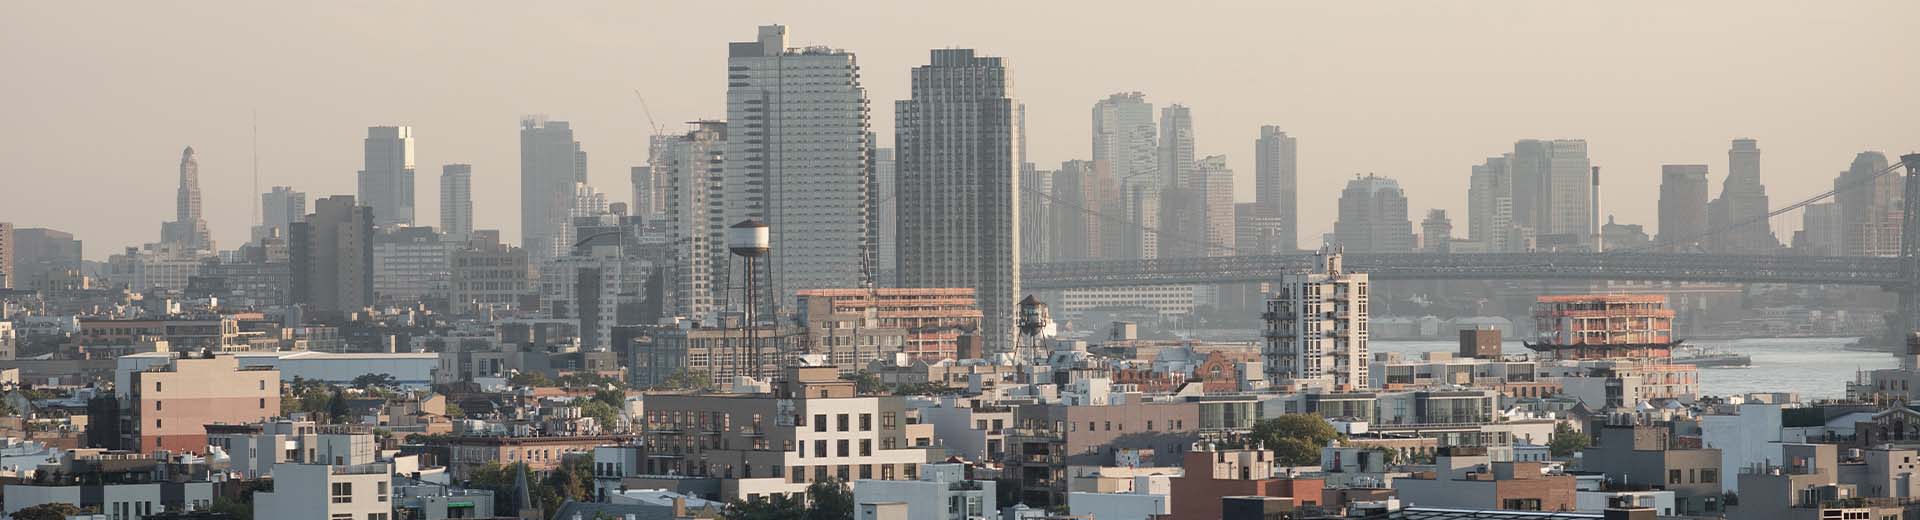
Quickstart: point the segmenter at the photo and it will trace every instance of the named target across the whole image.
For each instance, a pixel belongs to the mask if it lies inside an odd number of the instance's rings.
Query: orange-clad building
[[[281,414],[280,371],[265,367],[240,367],[236,357],[228,355],[207,357],[196,354],[182,354],[178,357],[145,367],[136,366],[132,358],[121,365],[116,397],[119,405],[118,441],[121,448],[147,453],[162,450],[177,452],[205,453],[207,448],[206,424],[248,424],[270,419]]]
[[[962,335],[979,331],[983,316],[972,288],[877,288],[873,289],[825,289],[803,290],[796,293],[801,322],[806,326],[808,348],[810,352],[825,353],[858,341],[861,329],[899,329],[905,332],[905,344],[894,348],[874,348],[877,355],[903,352],[916,358],[930,360],[955,359],[961,349]],[[864,367],[872,358],[862,355],[851,360],[856,367]]]
[[[1550,355],[1555,359],[1570,360],[1635,358],[1663,360],[1671,358],[1671,349],[1676,343],[1672,332],[1676,311],[1665,307],[1666,299],[1663,295],[1609,294],[1605,295],[1576,295],[1542,296],[1536,302],[1534,316],[1539,334],[1538,341],[1526,343],[1527,348]]]
[[[1254,496],[1285,498],[1291,500],[1294,508],[1306,505],[1318,505],[1323,497],[1325,480],[1312,478],[1276,478],[1272,476],[1276,465],[1273,451],[1262,449],[1227,449],[1207,444],[1199,444],[1183,456],[1183,477],[1170,479],[1170,498],[1172,512],[1166,520],[1217,520],[1222,517],[1222,498]]]

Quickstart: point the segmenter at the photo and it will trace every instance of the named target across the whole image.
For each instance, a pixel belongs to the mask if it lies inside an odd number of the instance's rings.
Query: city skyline
[[[915,21],[929,14],[904,6],[876,5],[845,21],[800,7],[768,6],[746,15],[696,16],[677,7],[581,7],[531,15],[499,5],[449,19],[490,37],[479,45],[509,47],[496,61],[476,61],[468,48],[422,44],[396,56],[374,54],[379,46],[326,32],[334,23],[408,24],[434,11],[401,7],[387,20],[315,17],[290,25],[289,14],[251,6],[128,7],[67,39],[44,35],[52,17],[68,16],[59,5],[4,7],[5,44],[25,52],[0,56],[0,64],[76,81],[0,85],[0,95],[33,100],[0,133],[18,163],[5,179],[67,179],[0,216],[23,227],[58,228],[93,242],[92,259],[153,239],[146,226],[121,226],[118,220],[159,221],[170,215],[178,149],[198,150],[204,211],[216,243],[236,244],[249,236],[251,198],[247,116],[260,109],[260,186],[289,185],[314,197],[353,193],[365,127],[392,124],[416,128],[420,169],[474,163],[475,228],[497,230],[517,244],[514,124],[522,115],[543,114],[574,123],[583,147],[597,151],[591,169],[621,171],[644,163],[651,122],[632,97],[639,88],[668,132],[685,131],[677,122],[724,115],[724,86],[714,79],[729,42],[748,27],[779,22],[795,29],[794,46],[825,44],[859,54],[879,147],[891,147],[891,102],[907,98],[908,71],[930,49],[962,45],[1008,59],[1021,73],[1030,138],[1028,161],[1045,167],[1087,157],[1086,106],[1113,93],[1139,91],[1158,107],[1179,103],[1193,111],[1198,156],[1225,155],[1235,173],[1237,202],[1253,200],[1254,153],[1249,141],[1268,123],[1300,139],[1300,244],[1308,248],[1332,225],[1335,194],[1354,174],[1377,173],[1403,182],[1412,214],[1435,208],[1467,216],[1466,183],[1472,166],[1521,139],[1585,139],[1594,165],[1606,168],[1604,219],[1656,227],[1655,194],[1662,164],[1710,164],[1717,196],[1729,140],[1751,136],[1766,149],[1764,180],[1773,201],[1793,201],[1824,190],[1857,152],[1908,153],[1920,137],[1904,122],[1920,108],[1895,102],[1914,73],[1884,66],[1917,44],[1909,34],[1848,30],[1863,9],[1895,17],[1917,6],[1885,2],[1842,12],[1817,12],[1791,4],[1764,4],[1729,12],[1719,3],[1645,9],[1623,7],[1338,7],[1333,14],[1276,5],[1211,17],[1223,25],[1196,30],[1177,45],[1109,41],[1100,53],[1025,31]],[[195,63],[250,63],[249,81],[231,82],[193,67],[158,68],[126,62],[148,53],[196,56]],[[1581,66],[1516,81],[1485,75],[1485,65],[1565,54]],[[356,66],[419,80],[406,89],[339,83]],[[1057,23],[1084,6],[1048,5],[1007,23],[1033,28]],[[506,31],[528,15],[535,24],[568,25],[572,37],[549,41]],[[481,84],[515,67],[531,67],[528,78],[566,74],[588,81]],[[1503,41],[1562,32],[1597,36],[1533,49]],[[83,197],[119,209],[112,218],[83,216],[61,201]],[[299,35],[265,51],[230,42],[266,41],[263,26]],[[201,9],[237,12],[260,26],[230,26],[196,14]],[[624,175],[601,175],[593,185],[603,193],[629,193]],[[1824,44],[1819,53],[1793,51],[1799,43],[1776,34],[1803,34]],[[1801,223],[1798,215],[1771,222],[1782,243]],[[1126,28],[1169,22],[1160,16],[1118,16]],[[1247,71],[1228,64],[1269,58],[1273,72]],[[123,56],[102,54],[124,39],[146,38]],[[139,96],[107,93],[127,83],[151,86]],[[982,20],[978,14],[930,8],[959,22]],[[1422,43],[1417,47],[1376,43],[1388,33]],[[425,196],[414,213],[434,215],[438,201]],[[562,51],[580,51],[566,60],[528,61]],[[83,144],[56,139],[83,130],[92,136]],[[1607,94],[1565,98],[1574,86]],[[1684,83],[1639,81],[1651,75],[1689,79]],[[111,193],[80,190],[92,185],[123,186]],[[436,193],[438,186],[422,178],[414,190]],[[109,146],[114,154],[85,153],[80,147]],[[1279,45],[1250,46],[1266,33]],[[1140,74],[1158,68],[1183,74]]]

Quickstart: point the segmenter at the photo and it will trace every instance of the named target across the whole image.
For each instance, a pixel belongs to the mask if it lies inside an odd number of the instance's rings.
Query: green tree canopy
[[[82,513],[82,509],[72,504],[64,503],[47,503],[20,509],[13,514],[12,518],[16,520],[64,520],[69,517]]]
[[[1345,438],[1323,418],[1313,414],[1287,414],[1257,422],[1247,440],[1248,444],[1259,444],[1275,452],[1276,463],[1295,466],[1319,464],[1321,451],[1330,441]]]
[[[1583,432],[1574,430],[1570,424],[1563,422],[1557,424],[1548,444],[1551,455],[1557,458],[1564,458],[1571,457],[1574,452],[1591,446],[1591,439],[1589,435]]]

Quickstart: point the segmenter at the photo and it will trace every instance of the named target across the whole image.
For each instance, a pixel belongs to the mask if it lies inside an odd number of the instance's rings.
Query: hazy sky
[[[1027,104],[1031,159],[1045,167],[1089,155],[1089,108],[1108,93],[1142,90],[1158,106],[1176,102],[1192,106],[1200,155],[1227,154],[1239,178],[1241,200],[1251,199],[1252,143],[1261,124],[1277,124],[1299,139],[1303,246],[1331,227],[1338,189],[1356,173],[1377,172],[1407,186],[1415,221],[1430,207],[1446,208],[1464,235],[1468,168],[1522,138],[1585,138],[1603,175],[1606,212],[1653,229],[1660,163],[1709,163],[1716,192],[1725,174],[1728,140],[1753,136],[1763,148],[1763,177],[1776,206],[1825,190],[1857,151],[1882,150],[1893,156],[1920,148],[1920,35],[1906,23],[1920,17],[1920,1],[1531,2],[668,2],[639,0],[611,2],[120,2],[0,2],[0,185],[0,221],[72,231],[85,240],[89,259],[159,238],[159,222],[172,218],[177,161],[183,145],[197,148],[207,219],[223,249],[244,241],[251,216],[249,117],[258,110],[260,186],[293,185],[311,197],[353,193],[367,125],[413,125],[417,143],[418,223],[437,226],[439,167],[450,162],[473,163],[477,226],[518,236],[517,120],[527,113],[571,121],[588,153],[593,183],[617,202],[629,199],[628,166],[644,161],[649,125],[632,91],[643,90],[659,122],[678,132],[687,120],[723,117],[725,43],[753,38],[757,24],[786,23],[794,45],[828,45],[858,52],[882,144],[891,144],[893,101],[906,95],[909,67],[925,63],[931,47],[969,47],[1009,59],[1018,97]],[[1774,226],[1798,228],[1797,215]]]

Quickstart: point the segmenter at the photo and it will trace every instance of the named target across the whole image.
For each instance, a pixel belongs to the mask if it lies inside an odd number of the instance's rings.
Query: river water
[[[1753,366],[1746,368],[1704,368],[1700,370],[1702,393],[1710,395],[1735,395],[1751,392],[1796,392],[1802,400],[1844,398],[1846,383],[1853,380],[1857,371],[1898,367],[1898,360],[1891,353],[1844,350],[1843,346],[1853,342],[1855,338],[1782,338],[1778,339],[1688,340],[1688,344],[1750,355]],[[1370,341],[1372,352],[1397,352],[1410,355],[1432,351],[1456,352],[1458,348],[1455,341]],[[1508,354],[1529,353],[1518,341],[1506,342],[1503,350]]]

